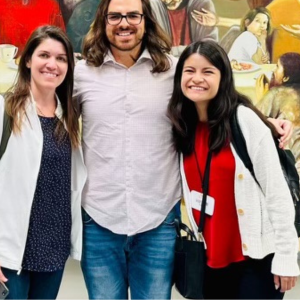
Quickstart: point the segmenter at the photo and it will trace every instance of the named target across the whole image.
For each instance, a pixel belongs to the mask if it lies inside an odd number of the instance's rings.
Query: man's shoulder
[[[91,66],[86,63],[86,60],[82,59],[76,63],[74,71],[74,78],[76,81],[81,80],[90,80],[92,75],[91,75],[95,67]]]
[[[88,65],[85,59],[81,59],[83,60],[78,61],[75,66],[75,73],[76,73],[80,70],[82,72],[86,71],[90,71],[92,68],[96,68],[94,66]]]
[[[178,62],[178,57],[176,57],[171,54],[167,54],[167,56],[170,61],[175,68]]]
[[[169,53],[165,53],[164,55],[165,55],[170,63],[170,67],[169,71],[174,72],[177,64],[178,62],[178,58]],[[148,56],[149,60],[153,61],[152,57],[151,59],[151,54],[148,49],[144,50],[147,51],[144,53],[148,53],[146,55],[147,58]]]
[[[168,72],[172,73],[172,77],[175,72],[176,66],[178,62],[178,58],[174,56],[171,54],[167,54],[167,57],[170,63],[170,70],[169,68]]]
[[[83,59],[78,61],[77,62],[75,66],[75,69],[79,69],[80,67],[80,69],[86,67],[87,66],[86,61],[87,60]]]

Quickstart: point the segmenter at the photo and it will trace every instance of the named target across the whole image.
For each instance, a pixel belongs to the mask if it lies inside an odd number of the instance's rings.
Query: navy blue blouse
[[[55,128],[58,121],[56,117],[51,118],[39,116],[43,133],[43,148],[41,162],[31,213],[28,233],[23,262],[23,269],[41,272],[50,272],[63,269],[66,261],[70,253],[71,221],[71,144],[68,135],[61,141],[57,141],[54,135]]]

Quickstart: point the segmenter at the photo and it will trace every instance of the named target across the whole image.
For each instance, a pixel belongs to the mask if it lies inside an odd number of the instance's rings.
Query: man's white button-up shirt
[[[87,66],[84,60],[76,64],[75,73],[74,95],[81,105],[83,142],[84,157],[88,172],[88,178],[83,195],[83,207],[98,224],[118,234],[132,235],[152,229],[158,226],[164,219],[181,197],[181,188],[178,161],[178,157],[173,147],[172,140],[171,123],[166,115],[168,103],[171,97],[173,86],[173,79],[177,60],[171,56],[171,69],[166,72],[152,74],[152,60],[148,51],[144,51],[133,67],[128,68],[116,62],[111,53],[107,54],[103,64],[99,67]]]

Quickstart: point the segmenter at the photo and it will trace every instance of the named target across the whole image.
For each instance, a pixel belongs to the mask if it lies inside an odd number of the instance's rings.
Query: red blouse
[[[209,195],[215,199],[215,204],[213,216],[206,215],[204,230],[204,236],[207,246],[207,265],[213,268],[221,268],[225,267],[231,263],[246,260],[242,253],[241,240],[238,223],[237,214],[235,203],[234,190],[235,161],[229,144],[216,155],[213,155],[211,163],[209,183]],[[195,146],[197,158],[199,165],[202,178],[203,178],[208,150],[209,129],[207,123],[199,123],[196,133],[196,139]],[[197,164],[194,153],[184,158],[184,168],[189,189],[202,192],[202,185],[200,176],[197,168]],[[199,224],[200,216],[200,211],[193,209],[193,214],[197,224]]]

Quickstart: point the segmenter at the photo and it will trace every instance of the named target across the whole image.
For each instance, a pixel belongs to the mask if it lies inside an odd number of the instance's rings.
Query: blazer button
[[[238,178],[239,180],[243,180],[244,179],[244,175],[242,174],[238,174]]]
[[[238,209],[238,213],[241,217],[242,215],[243,217],[244,213],[243,209]]]
[[[245,251],[249,250],[248,249],[247,245],[243,243],[242,246]]]

